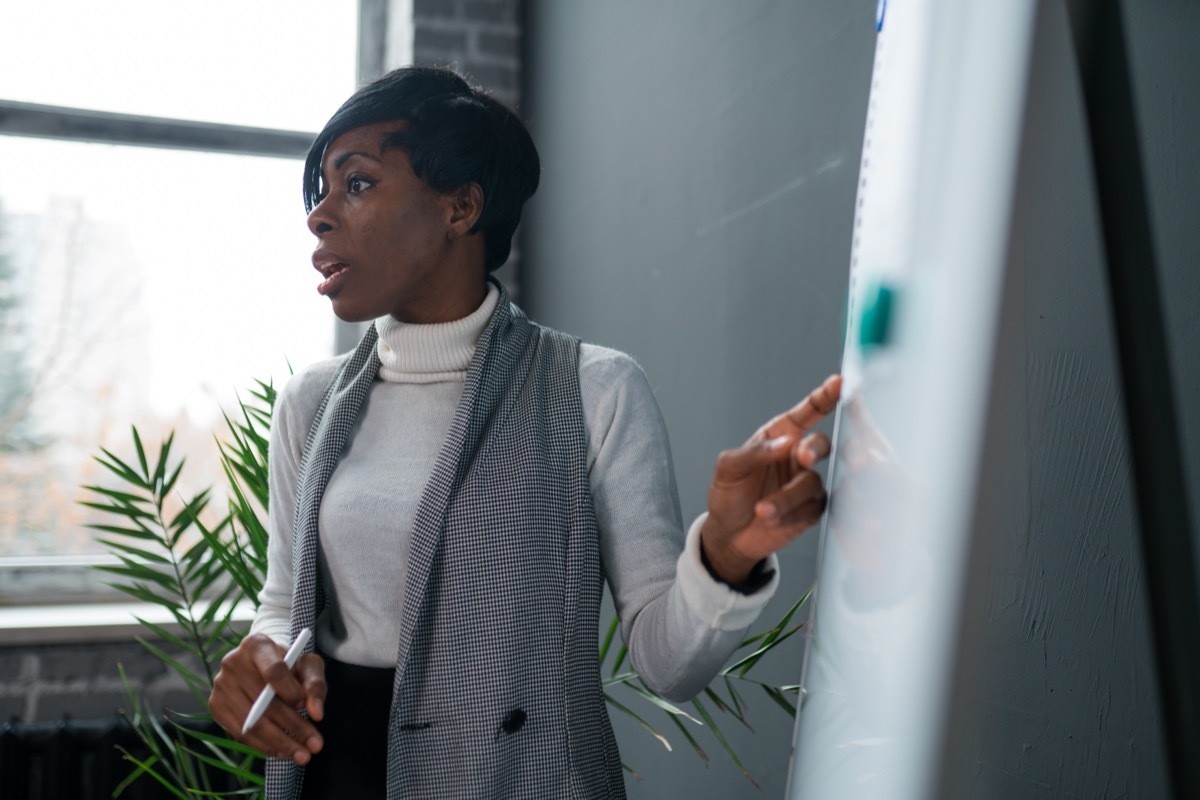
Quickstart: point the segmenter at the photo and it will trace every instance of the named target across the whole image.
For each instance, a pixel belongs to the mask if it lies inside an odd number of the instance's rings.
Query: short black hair
[[[311,145],[305,161],[303,188],[305,210],[310,212],[320,201],[322,159],[329,144],[340,135],[358,127],[391,120],[405,120],[406,126],[388,137],[383,146],[401,147],[409,154],[414,173],[436,192],[449,194],[477,182],[484,196],[484,209],[471,232],[482,232],[486,242],[486,266],[490,272],[506,262],[523,206],[539,185],[540,158],[525,125],[510,108],[445,67],[401,67],[361,87],[335,112]]]

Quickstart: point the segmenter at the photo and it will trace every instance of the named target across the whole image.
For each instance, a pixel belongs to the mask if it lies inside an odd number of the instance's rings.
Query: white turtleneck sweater
[[[761,590],[747,597],[711,577],[699,559],[699,531],[703,515],[684,536],[665,426],[644,374],[630,357],[606,348],[584,344],[580,352],[579,378],[588,445],[589,478],[600,532],[602,566],[617,608],[632,664],[649,686],[669,697],[684,699],[703,689],[725,662],[778,586],[778,564],[772,556],[775,578]],[[489,321],[500,293],[492,286],[482,306],[466,318],[444,324],[412,325],[387,317],[376,320],[382,366],[345,451],[328,484],[320,510],[319,570],[331,607],[317,620],[318,649],[344,662],[368,666],[394,667],[398,644],[410,531],[419,500],[458,405],[476,342]],[[270,531],[268,572],[251,632],[265,633],[286,647],[292,591],[292,522],[299,465],[309,426],[340,360],[331,359],[312,366],[290,379],[277,400],[270,449]]]

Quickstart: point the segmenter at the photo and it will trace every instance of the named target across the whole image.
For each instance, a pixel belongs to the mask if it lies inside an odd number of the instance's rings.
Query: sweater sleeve
[[[339,358],[318,363],[292,378],[279,393],[273,415],[268,452],[268,480],[270,501],[268,511],[268,564],[263,586],[258,596],[259,606],[249,632],[265,634],[286,648],[290,641],[290,612],[293,589],[293,524],[299,468],[308,431],[326,387],[340,362]]]
[[[590,480],[601,538],[601,557],[633,665],[648,686],[672,700],[686,700],[706,687],[742,640],[747,629],[773,595],[779,581],[778,563],[773,555],[766,566],[776,571],[768,584],[750,595],[742,594],[713,578],[700,560],[699,533],[704,516],[694,521],[685,537],[665,425],[646,378],[633,359],[615,351],[584,344],[580,360],[581,394],[588,432]]]

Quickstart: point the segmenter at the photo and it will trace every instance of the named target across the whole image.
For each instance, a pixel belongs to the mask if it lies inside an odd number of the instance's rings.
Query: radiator
[[[24,723],[14,720],[0,726],[0,800],[108,800],[116,786],[130,774],[134,766],[124,758],[120,747],[142,757],[145,753],[139,739],[125,718],[115,716],[107,720],[85,721],[66,719],[55,722]],[[143,776],[122,793],[121,800],[164,800],[175,797],[151,778]],[[222,786],[217,779],[214,788],[233,789],[234,785]]]

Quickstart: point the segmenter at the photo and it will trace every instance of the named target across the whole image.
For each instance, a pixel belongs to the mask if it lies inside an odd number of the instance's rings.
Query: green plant
[[[172,459],[173,434],[162,443],[152,466],[136,427],[131,431],[136,464],[127,463],[106,449],[97,459],[123,487],[86,486],[97,498],[84,504],[118,519],[119,524],[91,524],[120,565],[98,567],[116,576],[111,585],[133,598],[169,610],[179,631],[138,618],[152,638],[139,637],[140,643],[175,670],[201,702],[206,701],[221,658],[245,635],[234,621],[235,608],[246,602],[255,607],[266,569],[267,531],[263,516],[268,507],[267,460],[268,432],[277,393],[271,384],[257,380],[250,404],[239,402],[240,417],[225,416],[232,440],[217,442],[229,492],[228,506],[214,524],[200,519],[209,510],[209,488],[186,500],[172,495],[185,461]],[[708,706],[749,727],[745,703],[736,685],[758,687],[792,717],[797,686],[778,686],[752,678],[750,672],[771,651],[803,627],[792,620],[809,596],[806,592],[772,628],[745,639],[739,650],[748,652],[724,669],[687,711],[650,690],[633,670],[625,669],[626,647],[612,648],[619,622],[614,617],[600,644],[600,659],[610,672],[604,683],[605,698],[613,710],[630,717],[671,751],[670,741],[632,705],[643,703],[667,716],[703,761],[710,761],[696,734],[706,729],[745,777],[757,786]],[[135,768],[114,794],[114,798],[142,775],[157,781],[178,797],[247,795],[260,797],[263,781],[256,763],[262,756],[220,732],[213,732],[207,714],[158,717],[126,682],[134,727],[150,757],[124,754]],[[620,687],[631,695],[620,699],[613,693]],[[162,643],[173,646],[182,656],[168,652]],[[214,776],[220,776],[227,788],[219,788]]]
[[[686,723],[705,727],[742,773],[756,788],[760,788],[737,754],[704,701],[708,700],[719,713],[726,713],[752,731],[746,716],[747,706],[736,687],[740,683],[760,689],[794,719],[797,709],[789,697],[799,693],[799,685],[776,685],[753,678],[749,673],[767,654],[802,629],[805,623],[792,624],[793,618],[811,595],[810,588],[789,609],[776,625],[769,629],[753,635],[742,642],[737,651],[750,651],[724,668],[707,688],[689,703],[696,717],[649,689],[634,671],[621,671],[627,655],[627,648],[623,645],[611,656],[610,675],[604,682],[606,700],[613,709],[630,717],[671,751],[670,741],[641,715],[614,697],[610,689],[620,686],[628,689],[637,697],[666,714],[701,759],[708,763],[710,758]],[[600,657],[602,664],[609,661],[613,640],[619,626],[619,620],[614,617],[600,646]],[[625,770],[640,778],[632,768],[624,764]]]
[[[185,462],[172,456],[173,433],[163,442],[151,463],[136,427],[131,430],[136,463],[131,463],[102,448],[98,460],[121,488],[94,485],[84,487],[93,497],[83,504],[116,519],[116,524],[90,524],[119,564],[96,567],[112,575],[110,584],[135,600],[168,610],[176,625],[164,626],[139,617],[138,621],[152,637],[138,637],[143,646],[175,670],[202,704],[206,702],[222,657],[239,642],[245,632],[234,621],[235,611],[244,603],[255,605],[266,567],[267,532],[262,520],[268,503],[267,466],[268,431],[277,393],[270,383],[257,381],[249,403],[239,402],[240,417],[224,416],[232,438],[217,443],[229,493],[226,510],[207,525],[201,517],[213,515],[208,488],[185,500],[174,491]],[[262,756],[214,729],[207,714],[158,716],[125,681],[132,724],[148,756],[124,752],[135,768],[113,793],[115,797],[141,776],[156,780],[177,797],[260,794],[263,781],[256,763]]]

